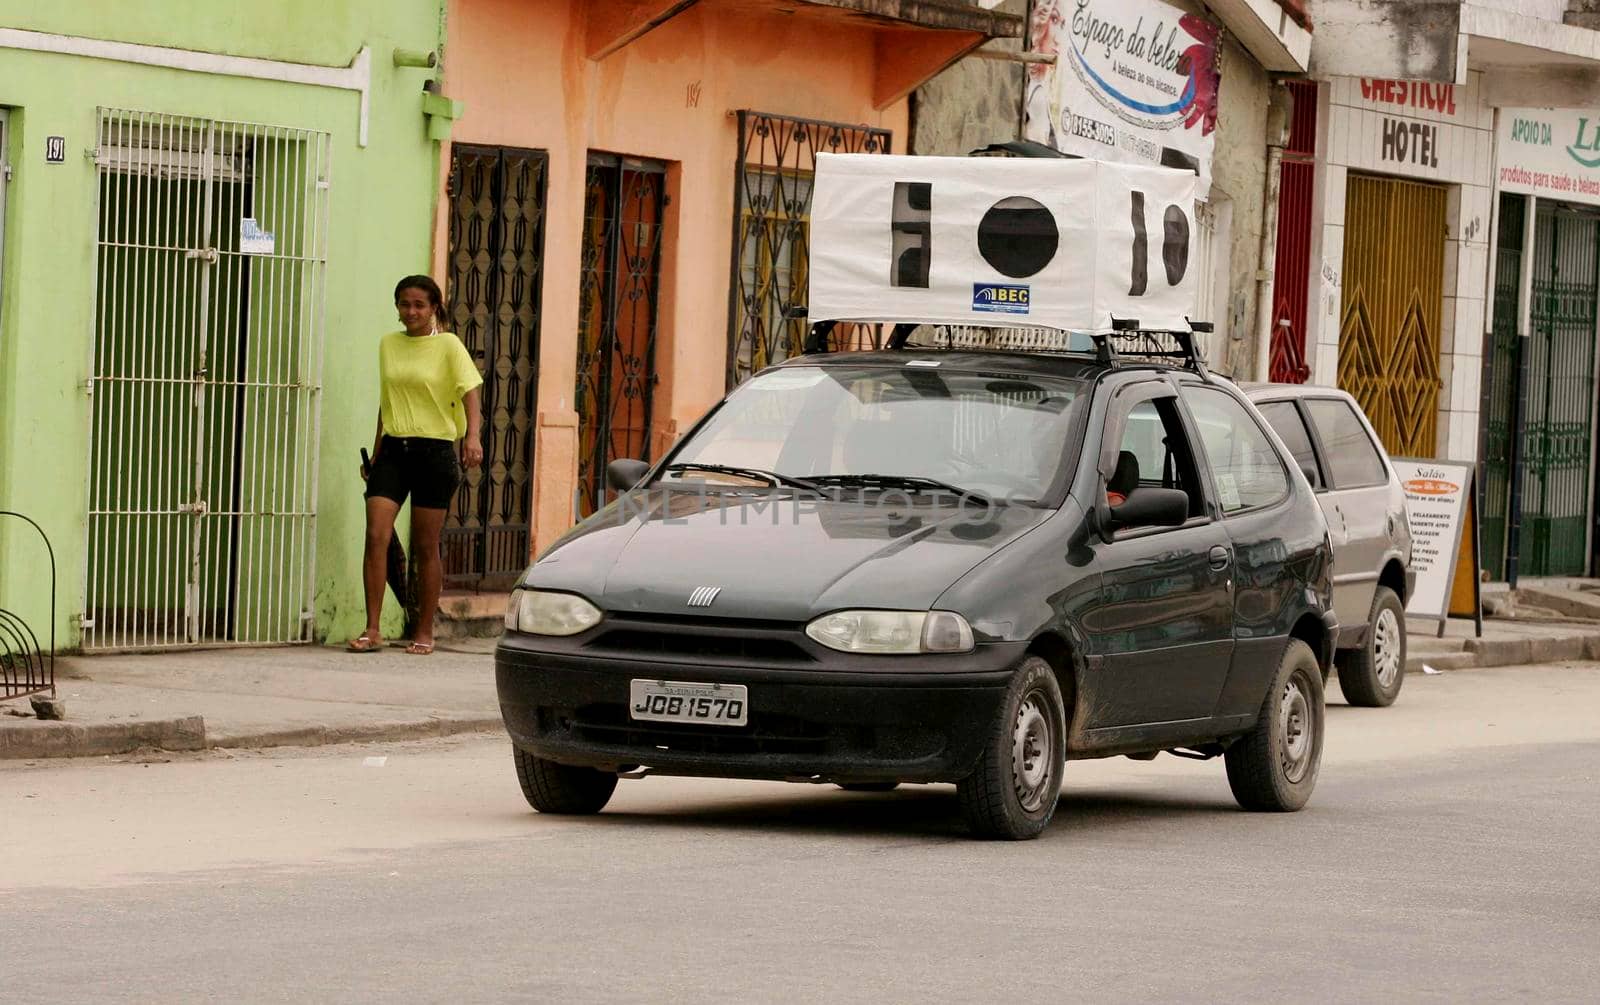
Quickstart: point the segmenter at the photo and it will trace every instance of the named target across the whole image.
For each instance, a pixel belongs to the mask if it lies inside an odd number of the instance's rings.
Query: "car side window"
[[[1259,406],[1259,411],[1289,450],[1295,462],[1307,475],[1314,490],[1322,491],[1326,486],[1309,433],[1299,410],[1292,401],[1267,402]]]
[[[1342,399],[1306,399],[1307,409],[1329,461],[1329,474],[1333,489],[1346,489],[1383,484],[1387,481],[1387,469],[1377,448],[1350,404]]]
[[[1179,413],[1176,397],[1167,397],[1140,400],[1128,410],[1123,421],[1112,475],[1106,486],[1108,504],[1119,505],[1143,486],[1183,490],[1189,496],[1189,517],[1205,515],[1205,502],[1191,446]]]
[[[1225,391],[1213,387],[1184,386],[1183,393],[1194,417],[1213,476],[1218,500],[1225,515],[1276,503],[1289,493],[1289,481],[1281,459],[1265,432],[1243,404]]]

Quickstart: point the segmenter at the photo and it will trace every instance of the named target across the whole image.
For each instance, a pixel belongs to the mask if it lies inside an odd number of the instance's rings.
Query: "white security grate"
[[[141,649],[199,645],[303,642],[311,638],[320,403],[331,143],[326,132],[101,108],[97,144],[99,218],[96,316],[89,390],[92,416],[83,641],[85,649]]]

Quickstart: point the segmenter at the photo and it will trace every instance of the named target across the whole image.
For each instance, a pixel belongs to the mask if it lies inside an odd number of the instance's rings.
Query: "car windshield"
[[[945,370],[932,361],[913,360],[904,366],[789,366],[759,374],[737,389],[693,436],[684,442],[664,469],[663,480],[691,479],[731,485],[786,485],[975,494],[995,501],[1040,504],[1077,448],[1068,439],[1082,382],[1063,378]]]

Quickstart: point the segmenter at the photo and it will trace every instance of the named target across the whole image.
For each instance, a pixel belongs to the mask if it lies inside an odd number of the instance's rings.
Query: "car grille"
[[[793,625],[783,622],[625,618],[610,618],[610,626],[585,646],[598,654],[721,660],[767,664],[800,664],[817,662],[799,641],[802,633]]]
[[[867,747],[872,739],[870,727],[840,728],[781,714],[753,715],[750,727],[711,729],[697,726],[632,721],[623,707],[614,705],[592,705],[576,710],[567,722],[568,729],[577,739],[609,745],[642,748],[662,748],[699,753],[757,754],[761,753],[784,754],[822,753]]]
[[[871,753],[911,760],[935,755],[943,749],[946,740],[941,732],[926,729],[826,723],[779,713],[753,713],[749,725],[742,728],[710,728],[691,725],[633,721],[622,704],[594,704],[575,709],[541,708],[538,713],[540,731],[546,735],[565,736],[581,742],[634,749],[645,763],[651,751],[664,750],[683,753],[743,755],[842,755]]]

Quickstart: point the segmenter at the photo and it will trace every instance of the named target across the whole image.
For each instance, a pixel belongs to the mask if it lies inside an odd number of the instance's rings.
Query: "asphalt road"
[[[819,787],[656,778],[624,782],[607,813],[584,821],[536,816],[522,803],[503,738],[120,762],[6,765],[0,777],[0,1001],[375,1000],[701,1001],[1430,1000],[1594,1001],[1600,982],[1600,664],[1411,676],[1396,708],[1366,711],[1332,703],[1322,777],[1310,807],[1295,815],[1253,815],[1235,809],[1219,762],[1073,762],[1055,824],[1038,842],[998,845],[965,838],[951,787],[913,787],[878,796]]]

